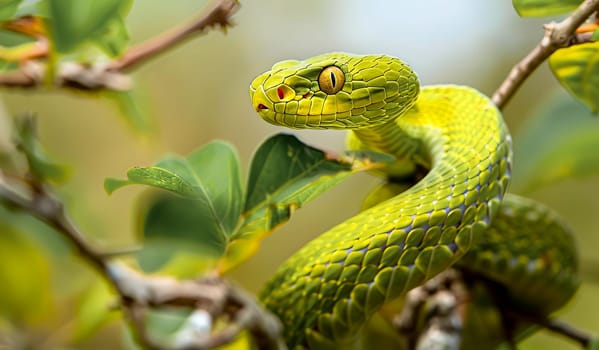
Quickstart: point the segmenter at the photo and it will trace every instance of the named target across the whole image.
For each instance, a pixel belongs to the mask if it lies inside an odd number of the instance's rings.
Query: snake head
[[[380,125],[396,118],[410,108],[416,101],[419,89],[418,79],[413,71],[399,59],[384,55],[359,56],[342,53],[322,54],[303,61],[290,60],[277,63],[268,71],[255,78],[250,85],[250,97],[254,108],[263,119],[272,124],[295,128],[332,129],[355,129]]]

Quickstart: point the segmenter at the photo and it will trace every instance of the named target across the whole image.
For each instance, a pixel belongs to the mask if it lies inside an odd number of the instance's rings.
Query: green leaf
[[[199,201],[178,197],[174,195],[163,193],[143,201],[148,203],[147,208],[142,210],[143,224],[142,231],[144,238],[144,247],[137,256],[140,267],[147,272],[155,272],[164,268],[165,264],[172,262],[173,257],[180,256],[183,252],[187,256],[185,264],[178,263],[174,268],[178,271],[170,271],[179,276],[188,274],[181,270],[187,270],[189,265],[193,268],[196,276],[201,267],[206,268],[224,253],[227,241],[221,236],[214,235],[213,232],[204,229],[212,225],[211,218],[204,215],[197,215],[205,209]]]
[[[143,134],[153,130],[154,126],[153,120],[150,116],[148,112],[144,107],[144,100],[141,101],[137,89],[130,91],[120,91],[108,90],[102,91],[102,95],[115,102],[121,114],[126,122],[132,127],[134,131],[137,131]]]
[[[25,155],[27,159],[29,167],[29,171],[37,178],[43,180],[48,180],[56,182],[64,181],[68,176],[68,170],[63,166],[53,161],[48,155],[37,139],[35,121],[34,117],[24,117],[17,120],[16,126],[17,136],[17,146]]]
[[[356,172],[382,166],[384,162],[393,160],[393,157],[374,152],[360,152],[351,154],[351,158],[341,159],[332,159],[322,151],[301,143],[295,136],[280,134],[267,139],[259,148],[252,161],[245,207],[244,211],[245,219],[241,229],[233,236],[220,270],[227,270],[253,254],[258,247],[259,241],[283,223],[287,222],[294,211]]]
[[[92,38],[93,42],[109,56],[115,57],[121,54],[126,47],[130,39],[126,24],[125,25],[124,17],[120,16],[115,16],[105,27],[105,29],[96,33]]]
[[[19,67],[19,63],[26,57],[30,57],[32,52],[39,51],[39,44],[35,38],[31,36],[9,30],[0,29],[0,58],[1,66],[0,70],[4,70],[15,69]],[[28,25],[31,27],[36,27],[41,21],[34,20]],[[28,30],[35,30],[32,28],[28,28]]]
[[[72,323],[71,338],[71,342],[80,342],[92,336],[108,323],[118,317],[118,314],[111,310],[110,306],[116,299],[114,292],[107,282],[99,278],[90,286],[86,290],[82,292],[77,301],[75,318]]]
[[[583,0],[512,0],[513,6],[521,17],[539,17],[557,15],[567,13],[575,9]]]
[[[111,193],[117,189],[126,185],[135,184],[141,184],[150,186],[173,192],[185,197],[196,198],[201,195],[201,191],[197,189],[195,181],[184,178],[187,174],[191,173],[191,169],[187,169],[188,163],[186,159],[175,157],[177,156],[170,156],[160,161],[159,165],[152,167],[141,167],[130,169],[127,173],[128,180],[108,179],[105,182],[105,188],[107,192]]]
[[[33,15],[36,16],[38,15],[44,17],[48,17],[47,10],[46,6],[42,5],[46,0],[29,0],[22,2],[17,11],[14,17],[20,17]]]
[[[191,153],[188,157],[168,156],[158,162],[152,167],[133,168],[127,172],[128,180],[106,179],[105,184],[106,191],[110,193],[123,186],[131,184],[143,184],[175,193],[184,198],[170,199],[162,199],[154,202],[146,215],[143,232],[146,238],[158,243],[157,248],[145,250],[140,257],[140,264],[147,270],[155,270],[167,261],[173,253],[185,246],[189,250],[204,253],[208,250],[208,256],[222,254],[229,239],[237,227],[243,206],[243,191],[238,157],[234,149],[227,143],[216,141],[210,143]],[[166,241],[173,243],[167,247]]]
[[[34,321],[50,310],[51,306],[50,292],[51,288],[49,267],[42,249],[21,232],[16,230],[0,221],[0,277],[3,287],[0,302],[0,318],[6,318],[17,324]]]
[[[280,202],[273,198],[273,194],[282,199],[309,183],[312,179],[317,178],[322,174],[333,174],[343,171],[351,171],[351,164],[344,163],[328,160],[324,152],[301,143],[294,135],[279,134],[266,140],[256,152],[252,160],[248,184],[247,200],[244,211],[248,212],[257,207],[261,207],[269,201]]]
[[[599,109],[599,42],[595,42],[572,46],[558,50],[550,57],[549,61],[551,69],[560,82],[570,93],[578,98],[588,105],[595,114]]]
[[[599,147],[599,119],[592,116],[588,110],[581,104],[568,96],[560,96],[538,113],[524,126],[514,139],[515,160],[513,182],[513,188],[518,192],[529,191],[568,178],[599,174],[599,155],[596,151]]]
[[[35,39],[25,35],[11,31],[0,29],[0,45],[4,47],[9,47],[21,45],[23,44],[35,42]]]
[[[168,156],[157,162],[155,166],[134,168],[128,171],[126,180],[106,179],[105,184],[105,190],[110,193],[124,185],[135,184],[143,184],[170,191],[187,198],[197,200],[201,210],[197,215],[201,215],[208,221],[213,220],[211,231],[222,237],[228,237],[236,226],[243,204],[243,194],[238,156],[232,146],[224,142],[214,141],[193,152],[186,158],[181,158],[177,156]]]
[[[599,39],[599,29],[596,29],[593,33],[591,37],[591,40],[596,41],[598,41]]]
[[[11,19],[16,13],[22,0],[0,0],[0,21],[5,21]]]
[[[0,71],[7,71],[16,69],[19,65],[18,62],[11,62],[0,59]]]
[[[252,162],[246,196],[241,184],[239,164],[236,153],[230,145],[220,142],[213,142],[194,152],[186,158],[171,156],[165,158],[152,167],[143,167],[130,169],[125,180],[105,179],[105,190],[110,193],[117,189],[129,184],[143,184],[173,192],[179,196],[165,195],[152,199],[143,217],[143,231],[146,247],[138,256],[139,265],[146,271],[155,271],[162,268],[178,254],[183,252],[191,257],[190,264],[208,265],[217,258],[220,271],[224,271],[246,259],[256,251],[262,238],[289,219],[293,211],[342,181],[355,172],[381,167],[395,158],[375,152],[352,152],[339,159],[334,159],[323,152],[302,143],[293,136],[280,134],[270,138],[259,147]],[[179,264],[179,269],[189,269]]]
[[[49,18],[49,27],[53,41],[54,47],[59,53],[70,53],[85,43],[92,43],[110,55],[117,55],[121,53],[128,39],[128,34],[123,24],[123,20],[131,6],[133,0],[46,0],[46,5]]]

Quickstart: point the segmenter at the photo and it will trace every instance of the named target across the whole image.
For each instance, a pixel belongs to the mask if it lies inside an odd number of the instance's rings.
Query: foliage
[[[156,245],[168,257],[182,250],[201,254],[199,258],[206,259],[207,255],[217,259],[220,271],[223,272],[245,260],[255,252],[261,239],[287,221],[294,211],[331,187],[339,183],[355,172],[373,169],[394,157],[371,152],[349,153],[344,158],[336,159],[327,158],[326,153],[301,143],[295,136],[280,134],[267,139],[258,149],[252,161],[246,189],[241,185],[241,173],[238,157],[233,147],[224,142],[216,141],[202,147],[184,158],[176,156],[167,156],[151,167],[137,167],[128,171],[127,180],[107,179],[104,184],[108,193],[129,184],[142,184],[176,193],[181,198],[159,197],[150,204],[144,223],[145,238],[162,242]],[[170,253],[165,252],[162,241],[171,241]],[[175,236],[180,240],[180,244],[173,244]]]
[[[108,193],[136,183],[159,191],[146,191],[140,217],[143,248],[134,254],[142,271],[180,277],[195,277],[202,271],[222,274],[243,263],[256,252],[263,239],[289,220],[293,212],[357,172],[374,169],[392,160],[391,156],[371,152],[349,153],[336,157],[301,142],[292,135],[278,134],[267,139],[256,150],[245,182],[239,155],[231,144],[220,141],[211,142],[185,156],[167,155],[151,166],[131,168],[124,179],[107,178],[103,186]],[[72,253],[57,233],[32,218],[18,215],[7,206],[0,209],[0,284],[7,286],[0,296],[0,349],[3,334],[28,332],[53,333],[56,324],[68,324],[69,333],[60,343],[82,343],[119,316],[107,307],[115,298],[107,283],[63,260]],[[130,47],[126,18],[133,4],[132,0],[0,0],[0,74],[17,72],[28,63],[43,63],[49,68],[46,72],[49,89],[62,63],[74,63],[85,67],[105,64],[124,55]],[[599,161],[594,147],[599,141],[599,121],[590,114],[599,111],[599,46],[596,41],[558,50],[549,60],[551,70],[560,83],[576,100],[559,97],[530,118],[515,138],[516,165],[514,169],[514,188],[518,191],[531,191],[567,179],[599,175]],[[21,118],[12,129],[12,135],[19,151],[24,155],[27,171],[19,167],[19,160],[9,159],[17,164],[14,176],[46,183],[63,183],[70,174],[66,167],[53,160],[38,139],[32,118]],[[136,91],[101,90],[85,92],[86,96],[101,96],[116,101],[135,130],[147,131],[151,125],[146,110],[139,105]],[[576,8],[583,0],[512,0],[514,8],[523,17],[553,16],[567,14]],[[152,314],[151,331],[167,336],[169,323]],[[79,278],[74,287],[63,289],[63,282],[73,275]],[[68,309],[74,306],[77,312],[70,315],[55,315],[60,308]],[[588,349],[599,349],[598,341],[594,339]],[[49,43],[47,52],[39,52],[39,46]],[[599,29],[595,29],[592,40],[599,38]],[[62,277],[53,276],[56,271],[64,272]]]
[[[132,0],[105,0],[101,1],[85,0],[47,0],[41,2],[39,6],[48,16],[47,23],[54,47],[57,53],[62,54],[70,53],[86,45],[97,47],[110,56],[115,56],[122,53],[128,42],[128,33],[124,20],[132,4]]]
[[[15,142],[17,146],[25,155],[28,162],[28,166],[29,170],[34,177],[41,180],[59,182],[63,180],[67,177],[68,173],[66,168],[52,160],[47,153],[38,140],[35,134],[36,128],[33,124],[35,123],[35,119],[29,117],[18,119],[15,129],[17,134]]]
[[[587,108],[579,102],[567,96],[558,96],[530,119],[517,135],[514,146],[515,154],[514,181],[513,185],[516,191],[529,191],[550,185],[561,180],[594,175],[599,173],[599,160],[595,147],[599,147],[599,119],[592,117]]]
[[[583,44],[559,50],[550,57],[549,63],[553,72],[563,86],[573,95],[582,101],[590,107],[593,113],[599,112],[599,42]]]
[[[514,7],[520,16],[527,17],[536,17],[556,15],[566,13],[576,8],[583,0],[512,0]]]

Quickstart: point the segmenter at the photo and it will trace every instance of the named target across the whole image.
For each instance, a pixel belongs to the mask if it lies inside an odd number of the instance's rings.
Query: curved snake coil
[[[348,141],[349,148],[374,150],[394,154],[398,160],[384,170],[390,179],[410,177],[419,169],[429,170],[425,177],[407,190],[341,223],[309,243],[283,264],[261,294],[263,303],[280,317],[285,327],[284,336],[290,348],[320,347],[324,344],[350,342],[355,334],[382,305],[402,295],[457,262],[462,267],[505,285],[518,303],[538,312],[549,313],[564,304],[577,288],[575,248],[569,233],[551,212],[535,203],[511,195],[503,201],[509,181],[512,155],[510,136],[499,111],[488,98],[471,88],[453,85],[424,87],[421,92],[416,74],[399,59],[383,55],[357,56],[334,52],[301,61],[285,61],[278,63],[251,82],[250,93],[253,106],[261,117],[270,123],[291,128],[351,129]]]

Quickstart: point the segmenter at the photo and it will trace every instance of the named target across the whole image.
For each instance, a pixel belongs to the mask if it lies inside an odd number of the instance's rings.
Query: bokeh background
[[[422,84],[453,83],[471,85],[490,95],[504,78],[510,68],[535,45],[543,34],[542,24],[549,20],[520,19],[508,0],[482,1],[477,0],[375,1],[308,0],[297,1],[253,0],[243,2],[240,10],[234,17],[235,26],[226,33],[213,31],[157,58],[134,72],[135,90],[145,111],[155,118],[156,132],[148,138],[136,137],[110,100],[61,91],[42,91],[3,90],[2,97],[5,113],[11,115],[32,111],[39,115],[39,129],[42,141],[57,158],[71,166],[72,176],[61,190],[77,223],[103,247],[129,246],[137,242],[138,217],[135,210],[143,190],[142,186],[130,186],[108,197],[103,189],[104,177],[123,177],[129,167],[151,164],[166,153],[184,154],[214,139],[226,140],[236,146],[246,170],[254,149],[268,136],[281,130],[259,120],[249,103],[248,86],[251,79],[279,60],[306,57],[325,52],[384,53],[402,58],[418,72]],[[357,211],[362,198],[376,184],[376,179],[360,173],[295,213],[290,223],[265,240],[257,255],[229,274],[230,278],[255,293],[282,261],[304,243]],[[599,210],[599,176],[564,181],[526,194],[558,210],[576,231],[584,262],[597,260],[599,241],[596,226],[596,214]],[[205,5],[205,1],[187,0],[165,2],[137,0],[127,18],[133,44],[186,20]],[[565,93],[544,64],[525,84],[505,110],[505,117],[518,145],[518,133],[528,118],[543,105]],[[592,276],[592,269],[585,267],[586,278],[595,282],[584,283],[576,297],[562,312],[563,318],[585,329],[599,331],[599,276]],[[304,142],[335,151],[343,150],[343,132],[287,131],[297,134]],[[526,341],[522,349],[577,349],[573,344],[539,333]],[[515,167],[526,159],[516,159]]]

